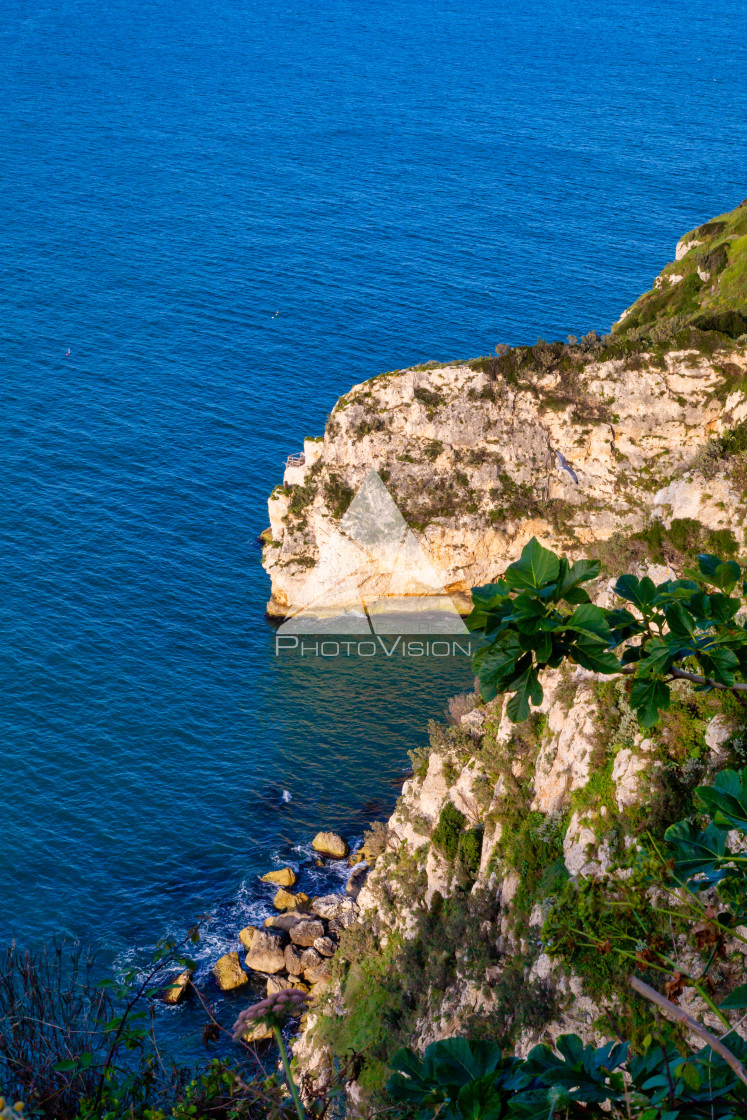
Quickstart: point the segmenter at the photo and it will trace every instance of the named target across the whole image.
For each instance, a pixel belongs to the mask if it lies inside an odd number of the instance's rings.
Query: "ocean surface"
[[[0,688],[0,943],[39,944],[61,932],[91,941],[120,962],[208,914],[202,969],[270,899],[256,874],[287,858],[309,867],[309,840],[320,826],[353,836],[392,807],[410,749],[426,742],[425,723],[472,680],[466,659],[306,661],[275,657],[257,536],[267,523],[266,497],[305,435],[320,434],[338,394],[375,373],[415,362],[490,354],[497,345],[607,329],[671,258],[679,235],[747,196],[747,10],[742,2],[526,0],[520,5],[470,0],[199,0],[55,0],[0,3],[0,284],[3,308],[0,318]]]

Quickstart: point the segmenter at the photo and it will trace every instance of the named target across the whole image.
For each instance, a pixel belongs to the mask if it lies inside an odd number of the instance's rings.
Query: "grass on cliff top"
[[[675,319],[681,325],[691,324],[704,331],[715,330],[734,339],[747,332],[747,199],[734,210],[714,218],[687,234],[682,241],[694,243],[684,257],[667,265],[659,277],[659,285],[640,297],[613,331],[613,336],[634,338],[653,324]]]

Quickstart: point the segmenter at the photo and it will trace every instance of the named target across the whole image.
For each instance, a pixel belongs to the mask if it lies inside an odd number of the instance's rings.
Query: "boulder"
[[[273,974],[279,972],[285,967],[282,935],[264,931],[258,931],[252,944],[252,948],[246,957],[246,964],[251,970]]]
[[[304,977],[308,971],[312,971],[320,967],[324,959],[312,946],[303,950],[301,954],[301,961]]]
[[[308,912],[288,911],[288,912],[277,914],[267,918],[264,922],[264,927],[277,930],[288,933],[292,927],[300,921],[308,920],[309,916]]]
[[[191,969],[187,969],[173,977],[163,992],[163,1002],[169,1005],[175,1005],[180,1003],[188,994],[189,986],[193,973]]]
[[[346,841],[337,834],[330,832],[320,832],[314,838],[312,842],[312,847],[315,851],[328,858],[337,859],[342,859],[346,858],[349,852],[349,846]]]
[[[280,991],[290,989],[292,986],[292,982],[284,977],[272,975],[268,977],[266,984],[266,991],[267,997]]]
[[[328,928],[328,933],[338,936],[345,929],[355,924],[357,920],[355,912],[351,909],[341,913],[340,916],[330,921]]]
[[[288,866],[280,869],[271,871],[260,877],[262,882],[273,883],[281,887],[293,887],[297,880],[297,876],[294,870]]]
[[[300,976],[303,970],[303,966],[301,958],[301,950],[294,945],[286,945],[284,952],[284,959],[285,967],[289,975],[294,976]]]
[[[324,925],[319,919],[296,923],[290,930],[290,937],[292,942],[303,947],[308,947],[313,945],[315,940],[324,936],[325,932]]]
[[[299,979],[293,977],[289,979],[277,976],[270,976],[267,981],[266,990],[268,996],[279,991],[291,989],[299,990],[306,993],[309,991],[308,985]]]
[[[239,959],[238,952],[231,952],[220,957],[213,967],[212,973],[221,991],[229,991],[248,983],[248,976],[242,968]]]
[[[327,984],[332,978],[332,961],[325,958],[317,968],[308,970],[304,973],[304,977],[311,985]]]
[[[277,892],[273,900],[273,904],[276,909],[281,911],[296,910],[302,908],[308,904],[310,900],[309,896],[302,892],[294,894],[281,887]]]
[[[337,946],[335,942],[328,936],[323,936],[316,939],[313,947],[324,957],[330,957],[335,953]]]
[[[241,1040],[246,1043],[251,1044],[271,1039],[274,1037],[272,1029],[263,1022],[259,1022],[245,1030],[241,1036]]]
[[[312,911],[320,917],[329,920],[339,917],[344,911],[352,909],[352,901],[343,895],[332,894],[325,896],[321,896],[313,899],[310,907]]]
[[[345,890],[347,895],[353,899],[357,898],[368,876],[369,870],[367,864],[362,864],[354,869],[347,881]]]
[[[253,940],[258,931],[256,927],[250,925],[243,928],[239,933],[239,939],[241,944],[247,951],[251,950]]]

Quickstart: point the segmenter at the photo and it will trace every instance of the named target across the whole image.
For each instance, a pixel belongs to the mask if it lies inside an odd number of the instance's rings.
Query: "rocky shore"
[[[318,998],[332,979],[332,960],[338,948],[341,934],[357,922],[360,910],[356,900],[365,884],[369,871],[365,848],[352,852],[346,840],[334,832],[319,832],[311,844],[319,866],[332,862],[346,862],[349,868],[344,893],[311,896],[298,888],[304,876],[288,865],[272,870],[259,877],[272,892],[272,905],[276,913],[266,918],[261,926],[248,925],[239,930],[236,939],[241,949],[230,949],[216,960],[211,970],[212,979],[223,993],[248,986],[251,979],[264,982],[267,995],[292,987]],[[163,994],[164,1003],[178,1005],[188,997],[194,978],[191,969],[172,977]],[[254,1043],[271,1039],[272,1031],[260,1024],[246,1033],[243,1040]]]

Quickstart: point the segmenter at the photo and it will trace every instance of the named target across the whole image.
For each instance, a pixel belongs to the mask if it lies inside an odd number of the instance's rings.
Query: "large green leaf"
[[[719,645],[712,645],[700,653],[700,658],[703,663],[707,675],[719,682],[731,687],[735,682],[735,673],[739,668],[739,660],[732,650]]]
[[[633,682],[630,701],[631,705],[637,712],[639,721],[643,727],[648,728],[654,726],[659,718],[659,711],[668,709],[670,701],[670,689],[664,682],[655,677],[636,677]]]
[[[734,989],[718,1006],[722,1009],[733,1009],[740,1010],[747,1009],[747,984],[743,984]]]
[[[508,1101],[512,1094],[505,1092],[493,1074],[471,1081],[460,1090],[457,1098],[455,1111],[461,1120],[500,1120],[507,1115]]]
[[[578,640],[570,646],[569,655],[572,660],[587,670],[608,675],[620,672],[620,663],[615,654],[598,643],[582,635]]]
[[[650,612],[656,592],[655,586],[652,580],[648,577],[639,580],[636,576],[627,574],[622,576],[617,580],[614,590],[619,597],[631,602],[645,615]]]
[[[673,634],[686,639],[693,637],[696,629],[695,620],[690,613],[681,602],[675,602],[666,607],[664,612],[668,624]]]
[[[567,559],[563,557],[560,561],[560,567],[554,597],[556,601],[564,600],[570,604],[589,602],[589,594],[578,585],[597,578],[601,569],[600,561],[583,559],[570,565]]]
[[[712,817],[716,826],[728,829],[736,828],[743,831],[747,830],[747,768],[740,774],[730,770],[722,771],[717,775],[713,786],[697,787],[696,795]]]
[[[543,698],[543,691],[536,669],[530,665],[516,681],[512,682],[515,692],[508,702],[506,710],[508,716],[514,723],[523,722],[530,714],[530,700],[536,706],[541,705]]]
[[[691,642],[685,641],[673,634],[667,634],[663,637],[658,637],[651,639],[644,644],[643,654],[637,676],[667,673],[675,660],[687,653],[692,652],[693,647]]]
[[[734,561],[723,562],[719,557],[710,554],[698,554],[698,571],[697,576],[703,581],[728,593],[734,588],[741,577],[741,567]],[[697,574],[689,572],[685,574]]]
[[[509,587],[516,590],[523,589],[536,590],[557,579],[560,568],[559,556],[540,545],[534,536],[523,549],[520,559],[509,566],[504,575],[504,580]]]
[[[526,1059],[524,1070],[543,1084],[565,1091],[569,1100],[599,1103],[620,1098],[623,1088],[622,1080],[612,1072],[626,1061],[628,1045],[610,1042],[600,1047],[585,1045],[577,1035],[561,1035],[556,1042],[557,1054],[545,1045],[535,1046]]]
[[[607,620],[607,613],[604,609],[590,603],[577,606],[570,618],[565,623],[566,628],[573,630],[584,635],[588,638],[605,646],[610,646],[613,642],[613,636]]]
[[[690,888],[696,892],[722,880],[729,872],[724,867],[726,850],[727,832],[710,823],[705,830],[701,830],[692,821],[686,820],[670,826],[665,833],[665,839],[672,850],[675,876],[682,882],[687,882],[696,875],[704,876]]]
[[[501,1066],[510,1071],[516,1063],[514,1058],[503,1061],[499,1046],[489,1041],[470,1042],[457,1037],[430,1044],[421,1060],[409,1047],[398,1050],[391,1059],[391,1068],[395,1071],[387,1085],[387,1090],[393,1099],[434,1107],[458,1099],[461,1088],[492,1075]]]
[[[539,665],[544,665],[549,659],[552,653],[553,645],[552,638],[549,633],[542,632],[529,635],[520,635],[519,640],[522,649],[527,652],[532,651],[536,660]]]

